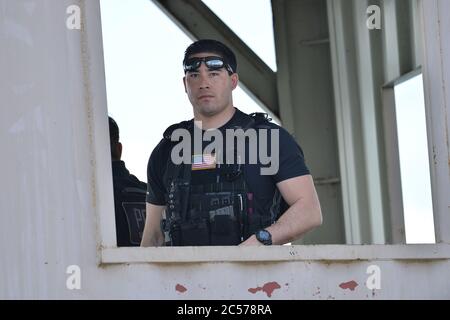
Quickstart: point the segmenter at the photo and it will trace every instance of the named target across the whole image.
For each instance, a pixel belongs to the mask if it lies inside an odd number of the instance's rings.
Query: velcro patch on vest
[[[192,171],[196,170],[200,170],[215,169],[216,167],[216,159],[215,154],[203,154],[199,155],[193,155],[192,158]]]

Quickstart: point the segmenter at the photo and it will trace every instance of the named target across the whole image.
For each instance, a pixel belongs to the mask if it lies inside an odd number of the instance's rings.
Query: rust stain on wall
[[[279,289],[282,287],[276,282],[269,282],[265,284],[264,283],[263,287],[249,288],[248,291],[254,294],[259,291],[262,291],[266,293],[268,297],[272,297],[271,296],[274,290]]]
[[[350,289],[351,291],[355,291],[354,290],[358,285],[358,283],[353,280],[352,281],[346,282],[340,284],[339,287],[343,289]]]
[[[177,291],[181,293],[183,293],[188,290],[182,285],[178,284],[177,284],[175,288],[176,290]]]
[[[262,290],[262,288],[260,287],[256,287],[258,288],[249,288],[248,291],[253,294],[257,292]]]

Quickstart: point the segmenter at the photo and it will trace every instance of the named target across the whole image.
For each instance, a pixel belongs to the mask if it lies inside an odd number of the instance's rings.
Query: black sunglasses
[[[197,71],[197,70],[200,66],[203,61],[209,70],[217,70],[225,67],[228,72],[229,72],[230,76],[233,72],[232,68],[220,57],[214,56],[207,56],[209,57],[197,58],[198,57],[188,59],[185,63],[183,67],[184,67],[184,72],[190,72]]]

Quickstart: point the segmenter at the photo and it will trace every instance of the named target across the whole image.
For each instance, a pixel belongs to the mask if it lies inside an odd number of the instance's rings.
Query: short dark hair
[[[224,44],[216,40],[210,39],[201,39],[191,44],[186,50],[184,54],[183,65],[185,65],[186,61],[193,55],[198,53],[211,52],[220,55],[231,68],[235,74],[237,71],[237,62],[235,54]]]
[[[121,156],[117,154],[116,147],[117,143],[119,143],[119,128],[116,122],[112,117],[108,117],[109,119],[109,125],[110,141],[111,151],[111,155],[113,159],[117,159]]]

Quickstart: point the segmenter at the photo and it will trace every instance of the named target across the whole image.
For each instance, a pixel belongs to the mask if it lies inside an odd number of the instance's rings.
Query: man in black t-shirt
[[[300,147],[286,130],[272,123],[262,114],[247,115],[233,106],[232,92],[238,84],[237,63],[233,52],[223,44],[214,40],[200,40],[187,47],[183,64],[185,75],[184,79],[185,90],[193,107],[194,119],[170,126],[164,133],[164,137],[151,154],[148,165],[147,218],[141,246],[158,246],[166,243],[170,245],[259,245],[282,244],[295,240],[322,222],[321,209],[311,176],[304,162],[303,152]],[[166,214],[165,229],[161,230],[162,213]],[[169,239],[165,239],[164,230]]]
[[[113,118],[109,117],[109,124],[111,151],[114,195],[116,228],[117,246],[139,246],[141,241],[146,217],[146,206],[145,204],[147,185],[129,172],[125,166],[125,162],[121,160],[122,150],[122,145],[119,141],[119,129],[117,124]]]

